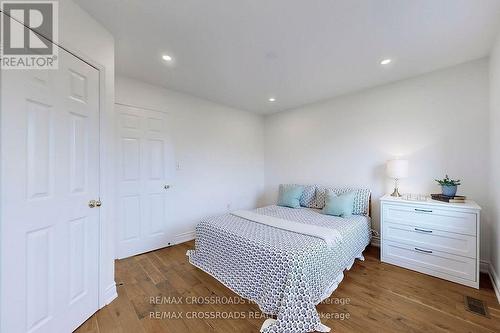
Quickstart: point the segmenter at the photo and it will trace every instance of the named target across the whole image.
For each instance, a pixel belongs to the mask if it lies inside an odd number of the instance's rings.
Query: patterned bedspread
[[[188,251],[189,260],[193,264],[213,276],[240,296],[255,302],[264,313],[276,316],[277,320],[263,332],[297,333],[311,332],[322,326],[315,306],[331,294],[343,278],[343,271],[350,268],[356,258],[362,258],[362,252],[370,241],[370,218],[356,214],[348,218],[341,218],[320,214],[319,210],[306,208],[294,209],[272,205],[254,210],[257,213],[297,222],[337,229],[342,238],[335,247],[329,248],[324,241],[318,238],[272,227],[240,218],[229,214],[203,219],[196,228],[195,250]]]

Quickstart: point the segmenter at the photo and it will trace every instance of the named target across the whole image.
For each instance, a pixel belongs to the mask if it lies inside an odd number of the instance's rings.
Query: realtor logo
[[[1,27],[1,50],[0,54],[1,60],[0,64],[2,69],[57,69],[57,50],[59,49],[52,44],[58,42],[58,24],[57,26],[58,5],[58,1],[1,1],[2,18]]]

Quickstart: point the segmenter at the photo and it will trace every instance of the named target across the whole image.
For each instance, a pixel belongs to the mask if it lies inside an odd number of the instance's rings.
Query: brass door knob
[[[88,206],[91,208],[95,208],[97,205],[97,204],[96,200],[91,200],[88,202]]]

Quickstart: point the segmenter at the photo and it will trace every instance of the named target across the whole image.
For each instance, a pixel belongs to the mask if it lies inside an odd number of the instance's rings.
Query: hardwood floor
[[[380,262],[378,248],[370,247],[365,251],[366,262],[357,261],[330,299],[317,306],[318,311],[325,316],[321,321],[335,332],[500,332],[500,308],[488,277],[482,276],[481,289],[477,290]],[[194,246],[194,241],[116,261],[116,278],[119,297],[110,304],[96,313],[77,329],[77,333],[144,332],[258,332],[265,318],[257,318],[261,315],[258,306],[242,299],[209,275],[189,264],[185,255],[186,251]],[[489,308],[490,318],[479,316],[464,310],[464,298],[465,294],[486,301]],[[230,319],[211,318],[217,314],[234,317]],[[164,318],[151,318],[151,313]],[[202,319],[192,319],[195,317],[209,316]],[[243,300],[244,304],[233,304]],[[245,318],[233,318],[238,315]]]

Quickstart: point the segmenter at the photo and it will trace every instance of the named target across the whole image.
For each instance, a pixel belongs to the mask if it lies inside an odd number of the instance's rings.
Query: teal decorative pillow
[[[297,185],[298,186],[293,186],[281,187],[279,192],[278,205],[293,208],[300,208],[300,199],[304,191],[304,187]]]
[[[332,191],[337,195],[341,195],[350,192],[355,192],[355,197],[354,201],[353,214],[356,215],[368,215],[369,211],[370,201],[370,197],[371,193],[369,189],[358,188],[344,187],[328,187],[317,185],[316,188],[315,203],[314,207],[320,209],[324,208],[326,199],[326,194],[327,190]]]
[[[280,183],[279,188],[280,193],[285,189],[289,187],[301,186],[305,187],[302,195],[300,199],[300,204],[302,207],[315,208],[316,204],[316,198],[315,200],[316,191],[316,187],[313,185],[290,184],[281,184]]]
[[[327,215],[339,216],[344,217],[348,217],[352,215],[354,206],[354,201],[356,193],[354,192],[350,192],[339,195],[332,191],[328,190],[326,193],[325,205],[323,209],[323,213]]]

